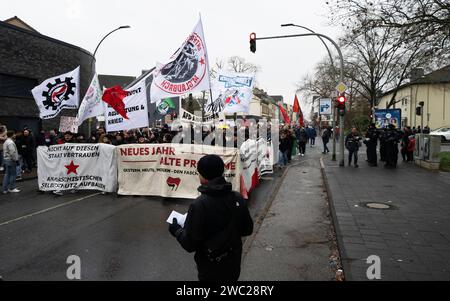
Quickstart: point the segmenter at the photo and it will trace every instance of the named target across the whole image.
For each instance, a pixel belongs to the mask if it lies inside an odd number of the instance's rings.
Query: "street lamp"
[[[336,161],[336,150],[335,123],[335,119],[336,113],[335,115],[336,107],[335,109],[333,105],[332,116],[332,121],[331,121],[333,126],[332,137],[333,142],[332,145],[332,161]],[[328,46],[325,42],[322,37],[318,36],[317,36],[325,47],[328,53],[330,60],[334,73],[335,74],[337,74],[334,64],[334,61],[330,50]],[[298,27],[306,30],[310,32],[315,34],[316,32],[307,27],[291,23],[287,23],[289,24],[282,24],[281,27]]]
[[[334,61],[330,50],[328,46],[325,42],[322,37],[318,36],[322,43],[325,47],[326,48],[330,58],[331,64],[334,70],[335,74],[337,73],[334,65]],[[298,27],[306,30],[312,33],[316,33],[315,31],[311,30],[312,29],[299,25],[290,23],[288,24],[282,24],[281,27]]]
[[[332,66],[333,66],[334,74],[337,74],[331,52],[323,39],[324,37],[328,40],[334,45],[338,52],[341,61],[340,68],[340,82],[343,82],[343,57],[339,47],[333,40],[328,37],[324,35],[318,34],[309,28],[291,23],[286,24],[282,24],[281,27],[297,27],[302,28],[310,32],[318,37],[321,41],[327,50],[329,55]],[[333,132],[332,130],[333,135],[332,140],[333,138],[333,145],[332,160],[335,161],[336,159],[336,153],[335,124],[336,108],[333,108],[332,120],[333,128]],[[344,156],[343,154],[344,150],[343,139],[339,139],[341,140],[340,145],[341,152],[342,152],[339,166],[344,166]],[[340,121],[340,129],[341,133],[340,138],[343,138],[343,116],[341,116]]]
[[[127,25],[124,26],[121,26],[113,30],[104,36],[100,41],[96,47],[92,57],[90,70],[91,69],[92,71],[92,65],[94,61],[95,57],[96,54],[99,47],[106,38],[114,32],[119,30],[122,29],[126,29],[131,27]],[[90,137],[91,133],[91,130],[92,118],[89,118],[88,121],[88,134]]]
[[[92,64],[95,57],[97,51],[102,42],[110,35],[114,32],[119,30],[122,29],[126,29],[131,27],[127,25],[125,26],[121,26],[113,30],[104,36],[100,41],[96,47],[94,52],[93,55],[91,63],[91,67],[92,69]]]

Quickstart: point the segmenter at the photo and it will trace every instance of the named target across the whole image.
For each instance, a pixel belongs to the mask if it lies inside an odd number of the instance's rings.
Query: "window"
[[[31,98],[32,96],[31,91],[34,87],[38,85],[38,83],[36,79],[27,78],[23,77],[8,75],[4,74],[0,74],[0,96],[20,97],[24,97]]]

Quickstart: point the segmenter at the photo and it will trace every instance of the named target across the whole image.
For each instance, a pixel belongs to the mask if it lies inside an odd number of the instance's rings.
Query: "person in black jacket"
[[[197,189],[201,194],[189,207],[184,227],[180,226],[175,218],[169,228],[170,233],[174,236],[184,249],[189,252],[195,252],[194,258],[197,265],[199,281],[237,281],[240,275],[242,248],[242,242],[241,237],[250,235],[253,231],[253,222],[246,203],[239,193],[232,191],[232,185],[223,178],[224,162],[218,155],[206,155],[198,161],[197,168],[200,178],[201,186]]]
[[[289,137],[287,131],[283,130],[280,134],[279,145],[279,157],[278,164],[280,168],[287,165],[288,161],[288,159],[287,154],[290,146],[292,145]]]
[[[394,125],[390,124],[389,125],[385,135],[386,153],[386,160],[385,167],[388,168],[396,168],[397,164],[398,156],[398,144],[400,141],[401,134],[396,130]]]
[[[324,150],[322,153],[325,154],[329,153],[329,149],[328,149],[327,145],[331,136],[331,132],[328,126],[324,126],[324,129],[322,135],[322,139]]]
[[[24,129],[26,130],[23,130],[23,134],[21,142],[21,154],[23,157],[24,166],[24,170],[28,173],[32,173],[31,172],[33,168],[33,152],[35,148],[35,145],[33,137],[28,129]]]
[[[354,127],[353,127],[350,133],[346,136],[345,141],[345,145],[349,153],[348,161],[348,165],[351,166],[352,158],[353,156],[354,160],[354,167],[357,168],[358,166],[357,161],[358,163],[358,152],[360,144],[360,142],[362,139],[359,135],[356,128]]]
[[[299,152],[301,156],[304,156],[305,154],[306,148],[306,144],[308,141],[308,135],[304,127],[303,127],[296,129],[296,137],[298,141],[299,148]]]
[[[374,123],[373,123],[368,127],[364,142],[366,144],[367,148],[366,152],[367,154],[367,161],[370,167],[376,167],[377,165],[377,152],[376,152],[378,141],[378,133],[377,131]]]

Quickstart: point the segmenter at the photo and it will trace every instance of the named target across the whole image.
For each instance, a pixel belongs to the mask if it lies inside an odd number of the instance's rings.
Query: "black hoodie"
[[[241,237],[250,235],[253,231],[253,222],[248,209],[246,202],[239,193],[232,191],[232,185],[222,177],[211,180],[206,184],[198,187],[198,191],[202,194],[190,205],[182,234],[178,236],[178,240],[184,249],[189,252],[202,252],[205,248],[204,243],[227,227],[231,220],[231,213],[234,208],[238,209],[235,220],[239,235],[234,241],[238,246],[242,246]]]
[[[200,280],[235,280],[239,277],[242,248],[242,242],[241,237],[250,235],[253,231],[253,222],[247,206],[246,202],[239,193],[232,191],[232,185],[226,181],[223,176],[209,181],[206,185],[201,185],[197,190],[202,194],[190,205],[183,230],[177,239],[183,248],[189,252],[196,252],[195,256]],[[206,243],[223,236],[224,230],[228,228],[232,219],[232,209],[235,213],[233,232],[228,240],[229,246],[233,248],[233,255],[225,262],[219,264],[215,264],[208,261]]]

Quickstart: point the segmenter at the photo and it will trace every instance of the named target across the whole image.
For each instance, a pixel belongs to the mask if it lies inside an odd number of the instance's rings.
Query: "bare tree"
[[[404,44],[405,48],[422,47],[426,46],[429,52],[434,55],[437,66],[443,61],[448,64],[450,43],[450,2],[447,0],[329,0],[325,2],[330,6],[330,14],[332,24],[339,24],[345,27],[349,31],[358,34],[369,29],[390,29],[391,35]]]
[[[229,70],[239,73],[256,73],[260,70],[259,66],[256,65],[252,63],[246,62],[244,58],[237,56],[233,56],[228,59],[228,66]]]

